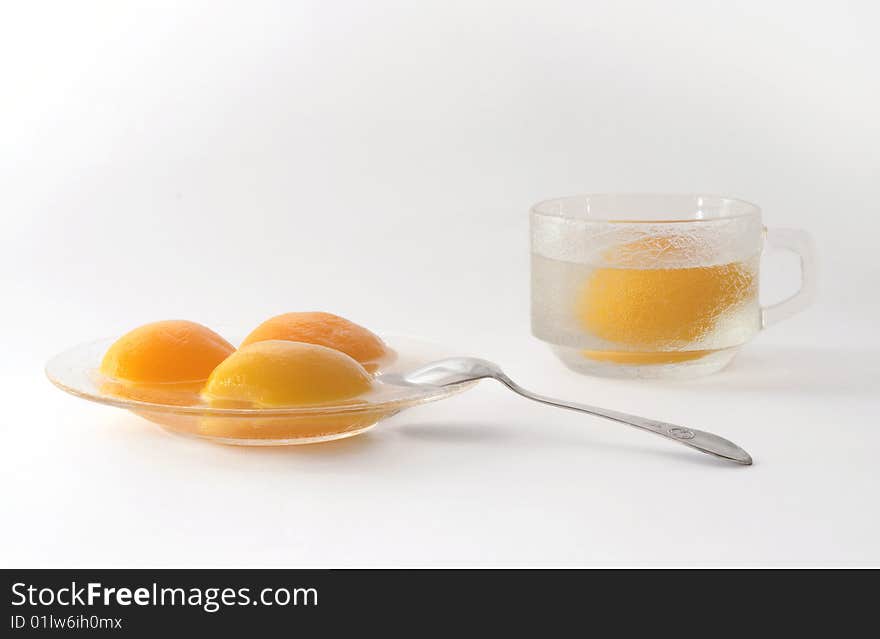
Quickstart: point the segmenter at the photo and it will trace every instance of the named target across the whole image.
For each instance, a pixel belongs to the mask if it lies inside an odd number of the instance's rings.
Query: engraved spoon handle
[[[752,458],[746,451],[727,439],[707,432],[620,412],[539,395],[521,387],[503,374],[493,376],[511,390],[524,397],[545,404],[598,416],[648,431],[709,454],[745,465],[752,465]]]

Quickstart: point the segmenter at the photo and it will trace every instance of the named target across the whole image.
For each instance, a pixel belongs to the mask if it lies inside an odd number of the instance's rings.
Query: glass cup
[[[765,229],[758,206],[736,199],[709,195],[593,194],[546,200],[531,208],[531,318],[533,335],[548,343],[569,368],[585,374],[622,377],[683,378],[705,375],[722,369],[733,359],[738,349],[760,330],[805,308],[814,296],[816,275],[813,244],[807,232],[791,229]],[[761,307],[758,298],[760,257],[765,245],[798,253],[801,265],[801,288],[792,296],[774,305]]]

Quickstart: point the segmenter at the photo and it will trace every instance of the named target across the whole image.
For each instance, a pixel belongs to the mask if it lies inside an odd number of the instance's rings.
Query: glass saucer
[[[410,407],[446,398],[470,387],[474,382],[445,387],[398,386],[381,382],[381,374],[406,372],[438,359],[458,355],[448,349],[414,338],[399,336],[382,336],[386,343],[396,354],[395,358],[380,369],[372,391],[353,402],[296,407],[270,408],[217,408],[202,404],[188,383],[188,395],[182,395],[174,385],[135,386],[136,391],[123,396],[108,391],[119,384],[101,376],[99,369],[102,357],[114,340],[110,338],[83,344],[55,356],[46,364],[46,373],[51,382],[72,395],[95,402],[126,409],[175,433],[226,444],[271,446],[315,443],[350,437],[367,431],[380,421]]]

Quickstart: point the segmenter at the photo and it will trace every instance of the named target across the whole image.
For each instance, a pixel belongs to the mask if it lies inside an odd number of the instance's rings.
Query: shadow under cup
[[[583,195],[543,201],[531,208],[531,314],[533,334],[550,345],[569,368],[587,374],[624,377],[694,377],[718,371],[732,360],[738,349],[767,323],[769,309],[761,309],[758,298],[760,260],[765,234],[759,207],[736,199],[699,195]],[[797,295],[778,306],[790,303]]]

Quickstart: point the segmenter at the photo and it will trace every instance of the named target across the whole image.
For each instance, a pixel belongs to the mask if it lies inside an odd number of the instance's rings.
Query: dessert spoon
[[[494,363],[481,359],[465,357],[456,357],[436,361],[404,374],[386,374],[379,377],[381,382],[399,385],[423,385],[435,387],[442,387],[489,378],[494,379],[521,396],[545,404],[598,416],[650,432],[711,455],[743,465],[752,465],[752,458],[747,452],[729,440],[708,432],[606,409],[562,400],[537,394],[527,390],[515,383]]]

